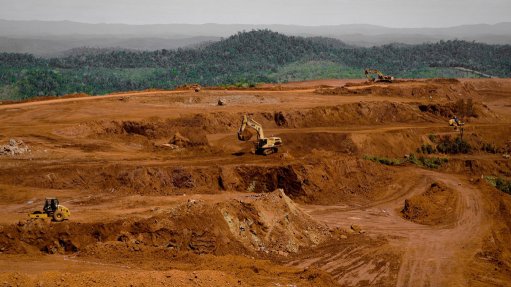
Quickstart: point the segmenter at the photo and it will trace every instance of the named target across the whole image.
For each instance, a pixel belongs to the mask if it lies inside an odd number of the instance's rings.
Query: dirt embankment
[[[415,195],[410,198],[405,200],[404,206],[401,213],[404,218],[413,222],[426,225],[448,225],[456,222],[458,213],[456,211],[460,203],[458,192],[441,183],[437,182],[432,184],[428,190],[421,194]]]
[[[442,120],[446,115],[438,113],[438,109],[452,110],[448,107],[422,108],[420,104],[408,104],[385,102],[367,102],[365,103],[348,104],[325,107],[319,107],[288,112],[282,111],[251,113],[252,117],[263,125],[266,129],[285,128],[298,128],[331,127],[354,124],[358,125],[365,124],[372,124],[420,122],[434,122]],[[242,113],[215,112],[206,114],[199,114],[164,120],[160,119],[153,119],[142,121],[98,121],[58,130],[54,133],[62,136],[85,137],[92,137],[112,135],[136,135],[151,139],[166,137],[170,137],[177,132],[188,138],[199,131],[199,135],[234,131],[238,129]]]
[[[421,81],[401,81],[389,84],[385,83],[379,83],[373,84],[367,83],[347,84],[343,87],[329,88],[321,88],[316,90],[316,93],[323,95],[371,95],[388,96],[411,97],[419,99],[441,99],[454,100],[460,98],[467,98],[476,96],[474,88],[470,83],[464,83],[454,79],[432,79]]]
[[[491,157],[487,159],[480,159],[458,158],[450,159],[448,163],[443,170],[447,172],[460,173],[471,176],[475,178],[480,178],[481,176],[485,176],[490,175],[504,177],[511,177],[511,162],[507,159],[505,159],[497,155],[493,158]]]
[[[361,159],[333,157],[334,153],[315,151],[306,160],[279,165],[257,164],[227,164],[220,166],[188,166],[162,165],[136,166],[128,164],[72,165],[37,166],[32,164],[22,169],[18,168],[4,169],[0,177],[3,183],[21,186],[61,190],[72,189],[84,189],[97,192],[112,194],[170,195],[204,193],[219,193],[225,190],[232,191],[263,193],[270,192],[277,188],[283,188],[288,195],[301,202],[329,204],[340,202],[347,197],[356,196],[367,198],[383,184],[391,180],[394,171],[385,166]]]
[[[106,283],[119,284],[146,284],[150,282],[156,286],[224,286],[233,284],[237,286],[271,286],[275,285],[326,286],[336,286],[337,282],[327,273],[315,268],[285,267],[277,263],[293,254],[308,250],[328,241],[339,241],[338,235],[303,212],[280,189],[272,193],[242,196],[237,199],[213,202],[189,199],[170,209],[152,209],[150,216],[125,218],[119,220],[89,223],[78,223],[70,221],[55,223],[39,220],[1,226],[0,243],[2,256],[14,256],[15,261],[28,255],[32,258],[29,264],[35,264],[33,260],[40,252],[52,254],[67,254],[64,258],[69,260],[65,271],[69,272],[69,265],[77,264],[80,273],[47,272],[45,263],[36,274],[0,273],[0,279],[22,285],[41,284],[57,277],[60,283],[76,286],[102,286]],[[129,281],[124,280],[129,269]],[[92,266],[88,272],[86,266]]]
[[[337,129],[344,126],[364,126],[394,124],[417,125],[427,123],[445,124],[447,129],[447,119],[457,112],[457,104],[423,104],[417,103],[409,104],[385,102],[362,102],[358,103],[289,111],[257,112],[252,114],[253,118],[262,124],[267,134],[280,136],[285,142],[282,151],[291,153],[292,157],[300,157],[315,149],[333,151],[346,154],[372,154],[384,151],[386,156],[402,156],[406,153],[414,152],[421,144],[421,130],[399,131],[399,127],[390,134],[381,131],[371,134],[370,130],[364,133],[345,131],[341,134]],[[191,157],[199,155],[234,153],[242,147],[241,143],[234,140],[242,114],[238,112],[216,112],[204,114],[186,115],[168,119],[150,118],[145,120],[115,121],[104,120],[84,123],[55,130],[50,138],[37,138],[52,146],[63,138],[70,143],[54,146],[57,148],[76,149],[86,153],[97,152],[161,152],[161,154],[176,157]],[[465,119],[469,123],[473,121],[485,122],[494,119],[493,113],[485,108],[476,105],[469,110],[472,116]],[[172,140],[177,135],[186,143],[181,150]],[[321,131],[320,128],[328,128],[332,130]],[[304,128],[309,131],[297,131]],[[225,136],[232,133],[232,138]],[[224,138],[218,138],[222,133]],[[216,141],[211,142],[212,136]],[[170,143],[172,149],[167,148]],[[399,143],[404,140],[404,144]]]
[[[233,200],[217,203],[212,203],[192,199],[168,210],[154,209],[150,218],[132,218],[102,223],[75,223],[71,222],[55,223],[43,220],[31,220],[12,225],[2,226],[2,234],[0,238],[3,253],[12,254],[42,251],[48,253],[73,253],[79,251],[85,254],[109,254],[119,252],[140,252],[147,248],[160,248],[164,250],[184,251],[200,254],[214,254],[218,255],[235,254],[243,254],[263,257],[273,255],[281,256],[297,252],[304,246],[310,247],[321,243],[331,237],[328,228],[314,221],[307,215],[297,208],[290,198],[285,195],[281,189],[271,193],[246,196],[238,200]]]
[[[487,215],[491,222],[487,222],[491,228],[491,232],[483,239],[481,249],[474,257],[465,275],[469,278],[469,286],[507,286],[511,280],[511,245],[508,243],[511,242],[511,196],[501,192],[490,186],[486,181],[478,179],[475,183],[487,197],[486,204],[486,209],[491,212]]]

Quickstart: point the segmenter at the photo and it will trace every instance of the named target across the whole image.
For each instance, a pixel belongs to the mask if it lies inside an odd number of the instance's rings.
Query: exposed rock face
[[[11,156],[21,155],[25,153],[30,152],[29,148],[23,141],[14,139],[10,139],[8,144],[0,146],[0,155],[4,155]]]

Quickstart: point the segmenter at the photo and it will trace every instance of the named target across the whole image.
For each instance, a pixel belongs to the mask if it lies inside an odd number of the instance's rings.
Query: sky
[[[469,24],[493,24],[501,22],[511,22],[511,0],[0,0],[0,19],[13,20],[67,20],[88,23],[160,24],[182,23],[189,24],[218,23],[223,24],[289,24],[310,26],[348,24],[370,24],[400,28],[431,27],[445,27]]]

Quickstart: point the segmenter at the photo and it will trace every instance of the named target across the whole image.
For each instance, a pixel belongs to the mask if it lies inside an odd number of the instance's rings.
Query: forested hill
[[[44,59],[25,54],[0,54],[0,98],[20,98],[38,95],[57,95],[79,92],[98,94],[123,90],[133,90],[151,88],[170,88],[187,83],[196,82],[206,85],[214,85],[299,80],[326,77],[363,77],[362,71],[366,67],[373,67],[398,77],[426,77],[457,76],[449,67],[463,67],[500,77],[511,77],[511,45],[492,45],[461,41],[448,41],[431,44],[411,45],[388,45],[370,48],[352,47],[337,40],[319,37],[307,38],[287,36],[266,30],[258,31],[242,32],[220,41],[194,49],[162,50],[147,52],[123,50],[106,51],[95,49],[60,58]]]

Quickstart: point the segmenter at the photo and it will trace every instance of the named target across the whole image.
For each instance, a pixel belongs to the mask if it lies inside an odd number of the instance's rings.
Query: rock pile
[[[0,145],[0,155],[4,155],[11,156],[21,155],[25,153],[30,152],[29,148],[23,141],[14,139],[10,139],[8,144],[6,145]]]

